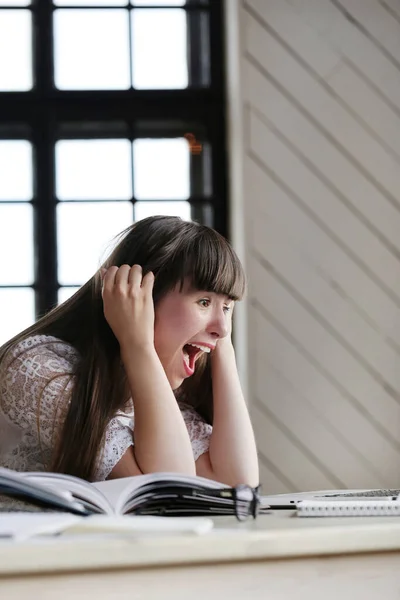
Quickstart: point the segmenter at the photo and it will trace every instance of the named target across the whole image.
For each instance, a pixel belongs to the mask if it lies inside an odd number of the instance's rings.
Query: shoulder
[[[51,336],[38,335],[28,337],[14,344],[7,352],[1,364],[0,373],[0,420],[10,428],[16,427],[23,431],[23,439],[21,443],[34,452],[38,442],[43,443],[43,449],[52,447],[54,432],[62,426],[68,409],[74,377],[74,369],[78,355],[75,349],[61,340]]]
[[[53,336],[45,335],[35,335],[22,339],[9,349],[4,359],[3,369],[9,370],[14,367],[19,368],[23,365],[35,368],[46,365],[49,370],[56,371],[59,369],[70,371],[77,362],[79,355],[75,348],[69,344]]]
[[[70,344],[56,337],[48,335],[33,335],[25,338],[16,343],[9,351],[10,355],[15,358],[26,353],[30,354],[39,352],[52,353],[64,358],[77,359],[78,354],[75,348]]]

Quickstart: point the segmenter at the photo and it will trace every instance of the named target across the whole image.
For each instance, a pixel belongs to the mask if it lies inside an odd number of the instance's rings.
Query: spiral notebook
[[[356,489],[354,490],[320,490],[312,492],[299,492],[291,494],[277,494],[273,496],[261,496],[261,506],[268,505],[271,510],[294,510],[299,517],[331,517],[400,516],[400,489]]]
[[[386,516],[400,516],[400,501],[396,495],[391,497],[381,498],[368,497],[361,499],[356,499],[349,497],[345,499],[330,498],[302,500],[297,503],[297,516],[302,517],[360,517],[373,516],[377,517]]]

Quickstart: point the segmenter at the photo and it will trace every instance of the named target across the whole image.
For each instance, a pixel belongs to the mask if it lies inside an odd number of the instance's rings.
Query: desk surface
[[[57,538],[37,539],[17,544],[7,541],[0,542],[0,576],[9,576],[69,571],[80,571],[129,568],[138,569],[145,567],[226,563],[276,559],[380,552],[400,550],[400,517],[314,518],[298,518],[291,510],[258,517],[256,521],[239,523],[233,518],[215,518],[215,530],[203,535],[143,535],[128,536],[114,535],[102,536],[96,535],[62,536]]]

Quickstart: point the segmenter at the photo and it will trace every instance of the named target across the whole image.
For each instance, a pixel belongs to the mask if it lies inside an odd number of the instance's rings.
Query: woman
[[[226,240],[210,228],[174,217],[158,216],[137,222],[122,233],[118,244],[100,270],[68,300],[0,348],[0,465],[20,471],[48,470],[71,474],[93,481],[160,471],[169,471],[201,475],[233,486],[240,483],[258,486],[258,463],[252,427],[241,390],[231,338],[233,304],[244,294],[245,282],[240,261]]]

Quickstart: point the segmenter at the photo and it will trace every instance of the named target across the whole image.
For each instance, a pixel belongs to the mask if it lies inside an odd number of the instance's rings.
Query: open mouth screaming
[[[183,348],[183,359],[185,370],[188,376],[194,375],[195,368],[195,364],[198,358],[204,353],[209,353],[211,350],[211,348],[202,344],[196,343],[187,343]]]

